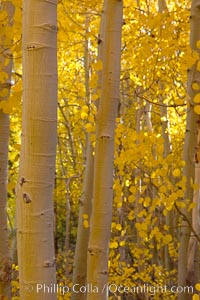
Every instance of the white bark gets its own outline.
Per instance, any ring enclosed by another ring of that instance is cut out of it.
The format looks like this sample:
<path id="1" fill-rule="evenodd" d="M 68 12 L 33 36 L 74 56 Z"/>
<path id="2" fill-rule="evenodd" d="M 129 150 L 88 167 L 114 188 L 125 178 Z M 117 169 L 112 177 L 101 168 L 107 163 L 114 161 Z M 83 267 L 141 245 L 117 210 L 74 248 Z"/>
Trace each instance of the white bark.
<path id="1" fill-rule="evenodd" d="M 113 193 L 112 189 L 113 183 L 114 138 L 115 120 L 116 119 L 119 101 L 120 74 L 121 41 L 122 17 L 123 8 L 122 1 L 115 0 L 106 1 L 105 20 L 105 41 L 103 50 L 102 88 L 97 118 L 96 141 L 95 151 L 94 174 L 94 182 L 93 207 L 90 225 L 90 234 L 88 250 L 88 254 L 87 283 L 97 287 L 97 293 L 89 292 L 87 295 L 87 300 L 95 300 L 98 298 L 104 300 L 108 299 L 107 290 L 105 286 L 108 280 L 108 260 L 110 236 L 112 216 L 112 203 Z"/>
<path id="2" fill-rule="evenodd" d="M 198 116 L 196 114 L 193 109 L 194 107 L 193 99 L 195 95 L 195 92 L 192 88 L 192 84 L 195 82 L 200 82 L 200 78 L 199 73 L 196 69 L 196 65 L 195 64 L 189 72 L 188 83 L 188 91 L 190 106 L 187 112 L 186 129 L 185 139 L 184 146 L 184 152 L 183 154 L 186 164 L 184 168 L 183 174 L 187 179 L 186 185 L 185 200 L 188 200 L 192 202 L 193 196 L 193 190 L 191 186 L 191 178 L 194 183 L 195 174 L 195 162 L 194 160 L 196 151 L 197 141 L 197 134 L 198 130 L 197 125 Z M 187 286 L 187 265 L 188 247 L 189 239 L 191 228 L 189 228 L 188 223 L 184 220 L 182 220 L 182 224 L 180 235 L 180 245 L 178 259 L 178 284 L 182 286 Z M 192 49 L 199 51 L 196 47 L 197 40 L 200 40 L 200 9 L 199 11 L 200 4 L 200 0 L 193 0 L 191 8 L 190 33 L 190 44 Z M 189 295 L 185 293 L 181 293 L 177 296 L 179 300 L 187 300 Z M 191 222 L 192 217 L 190 212 L 186 209 L 183 211 L 187 219 Z"/>
<path id="3" fill-rule="evenodd" d="M 86 164 L 84 176 L 83 188 L 83 192 L 80 204 L 78 227 L 77 239 L 75 253 L 73 269 L 73 284 L 80 284 L 80 286 L 85 285 L 87 281 L 87 256 L 89 236 L 89 226 L 88 228 L 84 226 L 84 222 L 83 215 L 88 216 L 88 222 L 90 221 L 92 206 L 93 189 L 94 167 L 94 148 L 90 140 L 90 136 L 88 133 L 86 137 L 87 142 L 86 155 Z M 106 3 L 104 3 L 101 19 L 100 28 L 98 39 L 98 61 L 102 61 L 104 38 L 104 28 L 105 24 L 104 20 L 105 16 Z M 90 101 L 89 84 L 89 57 L 88 40 L 85 44 L 85 77 L 86 97 L 88 103 Z M 72 300 L 83 300 L 87 297 L 86 293 L 80 293 L 73 293 Z M 100 69 L 98 72 L 98 81 L 97 90 L 101 88 L 102 80 L 102 72 Z M 99 99 L 94 102 L 98 110 Z M 86 15 L 86 29 L 88 29 L 88 18 Z"/>
<path id="4" fill-rule="evenodd" d="M 39 299 L 56 300 L 56 293 L 47 293 L 49 285 L 56 283 L 55 270 L 54 237 L 53 239 L 54 221 L 53 202 L 52 197 L 54 185 L 55 167 L 56 145 L 57 107 L 57 70 L 56 47 L 57 25 L 56 19 L 57 11 L 57 0 L 44 1 L 24 0 L 23 5 L 23 101 L 22 124 L 22 142 L 20 160 L 19 179 L 17 189 L 17 237 L 20 291 L 20 299 L 39 300 Z"/>

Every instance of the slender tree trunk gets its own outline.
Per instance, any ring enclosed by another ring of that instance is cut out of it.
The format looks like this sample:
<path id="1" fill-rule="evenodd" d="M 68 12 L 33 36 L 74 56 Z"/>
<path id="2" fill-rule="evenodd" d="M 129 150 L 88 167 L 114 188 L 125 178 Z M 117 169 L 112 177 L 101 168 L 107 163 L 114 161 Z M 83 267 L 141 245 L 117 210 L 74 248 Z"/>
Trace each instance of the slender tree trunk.
<path id="1" fill-rule="evenodd" d="M 83 286 L 86 284 L 87 272 L 87 254 L 89 235 L 89 219 L 91 214 L 92 204 L 93 184 L 94 164 L 93 147 L 90 140 L 90 135 L 86 133 L 86 164 L 85 169 L 82 196 L 80 202 L 79 211 L 78 228 L 75 253 L 73 268 L 73 285 Z M 89 18 L 86 12 L 85 27 L 86 27 L 85 34 L 84 60 L 85 82 L 86 104 L 89 105 L 90 103 L 90 99 L 89 78 L 90 74 L 89 69 L 89 48 L 87 34 L 89 31 Z M 72 296 L 72 300 L 82 300 L 86 299 L 86 293 L 76 292 Z"/>
<path id="2" fill-rule="evenodd" d="M 193 100 L 196 93 L 192 88 L 193 82 L 200 82 L 200 76 L 199 71 L 196 70 L 196 66 L 195 64 L 189 72 L 188 83 L 188 88 L 189 102 L 190 106 L 187 111 L 186 130 L 184 146 L 184 159 L 186 163 L 183 171 L 183 175 L 186 176 L 187 181 L 186 184 L 185 201 L 192 201 L 193 197 L 193 190 L 191 186 L 191 178 L 194 183 L 195 171 L 195 157 L 197 142 L 197 129 L 198 131 L 197 123 L 198 117 L 194 110 L 194 104 Z M 187 263 L 188 247 L 189 239 L 191 228 L 189 228 L 188 223 L 184 220 L 182 220 L 180 235 L 180 245 L 178 257 L 178 285 L 185 286 L 187 285 Z M 200 4 L 200 0 L 193 0 L 191 8 L 191 17 L 190 42 L 191 48 L 199 52 L 199 49 L 196 49 L 197 43 L 200 39 L 200 9 L 199 11 Z M 177 295 L 179 300 L 188 300 L 188 294 L 184 293 L 181 293 Z M 188 220 L 192 223 L 191 220 L 191 215 L 186 208 L 183 212 Z"/>
<path id="3" fill-rule="evenodd" d="M 8 170 L 8 150 L 9 142 L 10 126 L 9 115 L 4 113 L 0 109 L 0 299 L 11 299 L 11 260 L 10 253 L 8 245 L 8 239 L 7 216 L 7 192 Z M 0 101 L 4 100 L 4 101 L 8 100 L 10 92 L 11 82 L 12 60 L 12 56 L 10 50 L 8 46 L 8 40 L 4 41 L 7 37 L 4 35 L 0 35 L 0 62 L 3 67 L 2 71 L 7 74 L 7 79 L 0 86 Z M 14 8 L 11 2 L 7 1 L 2 4 L 2 8 L 8 15 L 5 26 L 8 28 L 12 25 L 12 19 L 14 12 Z M 6 59 L 9 59 L 9 63 L 5 66 L 4 65 Z M 12 36 L 9 43 L 12 44 Z"/>
<path id="4" fill-rule="evenodd" d="M 78 284 L 82 286 L 86 284 L 87 272 L 87 254 L 89 235 L 89 219 L 91 214 L 92 206 L 93 181 L 94 169 L 94 159 L 93 152 L 94 150 L 89 140 L 88 143 L 86 161 L 86 167 L 84 177 L 83 190 L 83 194 L 80 203 L 80 207 L 78 225 L 78 230 L 76 246 L 74 262 L 73 273 L 73 285 Z M 81 293 L 75 292 L 77 293 L 73 293 L 72 300 L 81 300 L 86 299 L 86 293 Z"/>
<path id="5" fill-rule="evenodd" d="M 168 113 L 167 107 L 163 106 L 163 102 L 161 98 L 160 99 L 160 105 L 161 103 L 160 109 L 161 117 L 166 119 L 165 120 L 163 119 L 162 121 L 162 134 L 164 141 L 164 158 L 165 158 L 170 154 L 171 150 L 171 144 L 169 132 L 169 128 Z M 173 264 L 169 254 L 168 245 L 166 245 L 165 248 L 165 266 L 167 270 L 167 271 L 171 271 L 173 268 Z M 167 226 L 172 228 L 174 213 L 174 211 L 169 211 L 165 219 L 165 222 Z M 170 233 L 173 238 L 173 229 L 169 229 L 169 235 Z M 173 180 L 173 178 L 170 179 Z"/>
<path id="6" fill-rule="evenodd" d="M 87 281 L 87 254 L 88 248 L 90 219 L 91 215 L 92 207 L 93 187 L 94 169 L 94 148 L 90 140 L 90 136 L 88 133 L 86 137 L 87 142 L 86 155 L 86 163 L 84 177 L 83 188 L 83 192 L 80 204 L 78 225 L 78 229 L 73 270 L 73 285 L 78 284 L 81 286 L 85 285 Z M 91 102 L 90 101 L 89 82 L 89 56 L 88 41 L 86 41 L 85 46 L 85 86 L 87 103 Z M 104 41 L 104 34 L 105 2 L 104 4 L 101 20 L 99 36 L 98 37 L 98 61 L 102 59 L 102 52 Z M 77 292 L 72 294 L 72 300 L 82 300 L 86 299 L 87 295 L 86 293 Z M 98 73 L 98 84 L 97 89 L 101 89 L 102 79 L 102 72 L 101 69 Z M 86 30 L 89 25 L 88 22 L 88 18 L 86 15 Z M 98 107 L 99 100 L 96 100 L 95 102 L 97 109 Z"/>
<path id="7" fill-rule="evenodd" d="M 159 12 L 162 12 L 160 13 L 165 12 L 163 11 L 167 9 L 166 1 L 164 0 L 158 0 L 158 6 Z"/>
<path id="8" fill-rule="evenodd" d="M 200 160 L 199 162 L 200 154 L 200 117 L 198 120 L 198 128 L 197 147 L 197 151 L 195 155 L 195 183 L 198 187 L 194 192 L 193 197 L 193 201 L 194 207 L 192 211 L 192 224 L 193 230 L 196 232 L 191 232 L 188 249 L 187 274 L 187 282 L 194 286 L 197 283 L 199 279 L 199 271 L 200 273 L 199 264 L 199 245 L 200 231 L 199 210 L 200 205 L 199 201 L 200 185 Z"/>
<path id="9" fill-rule="evenodd" d="M 56 143 L 57 109 L 57 68 L 56 47 L 57 25 L 56 19 L 57 9 L 57 0 L 45 1 L 24 0 L 23 5 L 23 101 L 22 124 L 22 141 L 20 161 L 19 178 L 17 189 L 17 238 L 19 270 L 20 299 L 39 300 L 56 300 L 56 293 L 47 291 L 50 285 L 56 283 L 54 243 L 53 233 L 54 229 L 53 194 L 55 171 Z"/>
<path id="10" fill-rule="evenodd" d="M 99 298 L 103 300 L 109 299 L 106 287 L 108 281 L 108 264 L 109 246 L 111 226 L 112 217 L 113 181 L 114 140 L 115 120 L 117 114 L 119 102 L 120 72 L 121 42 L 122 18 L 123 6 L 122 1 L 116 0 L 105 1 L 107 2 L 105 14 L 105 41 L 103 49 L 103 60 L 102 83 L 101 95 L 97 117 L 96 142 L 95 152 L 94 175 L 93 209 L 91 219 L 88 253 L 87 283 L 97 287 L 97 294 L 92 291 L 88 291 L 87 300 L 93 300 Z"/>
<path id="11" fill-rule="evenodd" d="M 162 120 L 162 134 L 164 141 L 164 156 L 166 159 L 167 155 L 171 152 L 171 144 L 169 132 L 168 110 L 167 106 L 164 106 L 162 96 L 160 96 L 160 111 L 161 117 L 166 118 Z M 164 264 L 167 270 L 167 271 L 171 271 L 173 269 L 173 265 L 169 255 L 168 246 L 167 244 L 164 248 L 165 262 Z M 158 9 L 160 13 L 164 13 L 167 9 L 168 11 L 167 5 L 165 0 L 158 0 Z M 165 222 L 167 226 L 172 227 L 173 221 L 173 211 L 169 211 L 165 219 Z M 173 229 L 169 230 L 169 233 L 173 236 Z M 162 84 L 160 84 L 160 88 L 162 89 Z"/>

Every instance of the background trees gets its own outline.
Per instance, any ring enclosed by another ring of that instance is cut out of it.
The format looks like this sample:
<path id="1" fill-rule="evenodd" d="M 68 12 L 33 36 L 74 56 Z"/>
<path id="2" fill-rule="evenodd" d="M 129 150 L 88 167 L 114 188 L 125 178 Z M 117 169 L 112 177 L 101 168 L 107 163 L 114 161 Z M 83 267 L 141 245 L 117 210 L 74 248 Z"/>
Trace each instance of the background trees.
<path id="1" fill-rule="evenodd" d="M 193 270 L 193 252 L 188 251 L 189 234 L 196 225 L 195 220 L 198 212 L 191 198 L 198 194 L 197 178 L 194 182 L 194 166 L 198 172 L 198 161 L 194 160 L 195 152 L 198 159 L 198 147 L 197 124 L 192 117 L 194 124 L 194 142 L 187 142 L 185 131 L 186 115 L 193 114 L 193 107 L 198 120 L 198 92 L 199 88 L 198 71 L 198 30 L 195 31 L 193 43 L 189 46 L 190 20 L 190 1 L 133 1 L 125 0 L 123 4 L 123 22 L 121 47 L 116 45 L 116 49 L 121 55 L 121 64 L 120 81 L 117 85 L 120 89 L 120 104 L 117 111 L 116 125 L 114 141 L 114 168 L 112 172 L 113 194 L 109 200 L 113 200 L 110 248 L 108 264 L 109 270 L 109 282 L 126 286 L 147 284 L 155 288 L 166 284 L 168 288 L 167 293 L 161 291 L 151 297 L 173 299 L 190 296 L 186 293 L 174 293 L 169 290 L 171 286 L 188 284 L 185 271 L 188 265 L 188 271 Z M 98 145 L 97 138 L 99 117 L 102 107 L 98 109 L 98 102 L 102 95 L 101 80 L 105 74 L 101 73 L 104 67 L 110 67 L 107 62 L 102 64 L 98 51 L 99 46 L 107 41 L 99 32 L 103 1 L 74 1 L 59 1 L 58 6 L 58 139 L 54 196 L 55 242 L 57 265 L 57 279 L 59 283 L 70 286 L 72 282 L 75 246 L 77 237 L 78 220 L 87 235 L 93 227 L 94 218 L 90 221 L 90 209 L 82 210 L 78 217 L 78 209 L 87 198 L 91 201 L 92 187 L 92 173 L 83 173 L 88 167 L 88 155 L 93 165 L 93 159 L 97 159 Z M 12 0 L 15 9 L 13 30 L 14 34 L 12 49 L 14 60 L 11 95 L 7 102 L 1 101 L 0 106 L 2 111 L 11 114 L 11 130 L 9 152 L 9 178 L 8 189 L 9 201 L 8 212 L 10 233 L 14 236 L 15 218 L 14 208 L 15 204 L 14 196 L 19 158 L 20 143 L 21 69 L 21 1 Z M 35 111 L 37 118 L 55 112 L 55 107 L 48 112 L 49 106 L 40 102 L 37 111 L 31 108 L 28 115 L 23 114 L 23 132 L 27 131 Z M 34 28 L 34 44 L 40 32 L 51 33 L 50 28 L 46 25 L 52 17 L 43 20 Z M 40 91 L 46 86 L 43 99 L 51 98 L 52 91 L 35 76 L 31 86 Z M 48 137 L 48 142 L 53 141 L 50 125 L 35 131 L 36 125 L 31 125 L 35 132 Z M 110 291 L 110 299 L 130 299 L 132 295 L 121 295 Z M 45 49 L 26 51 L 36 61 Z M 18 289 L 17 280 L 13 280 L 13 297 L 18 297 Z M 182 155 L 184 147 L 187 154 L 192 144 L 194 148 L 189 159 Z M 44 53 L 49 62 L 48 69 L 55 61 L 50 57 L 55 54 L 55 48 L 52 55 Z M 24 163 L 20 168 L 20 178 L 25 178 L 30 175 L 24 175 L 26 169 Z M 190 236 L 196 246 L 195 261 L 198 261 L 198 240 Z M 37 97 L 31 93 L 31 103 L 36 107 L 36 99 L 41 95 L 37 93 Z M 70 299 L 71 291 L 65 295 L 58 294 L 59 299 Z M 24 71 L 25 96 L 28 91 L 26 87 L 28 74 Z M 38 195 L 30 186 L 27 194 L 32 193 L 31 198 Z M 86 174 L 89 174 L 90 189 L 86 189 Z M 144 292 L 135 294 L 136 299 L 144 299 Z M 186 173 L 188 166 L 193 168 L 192 177 Z M 35 67 L 42 71 L 42 63 L 36 63 Z M 33 166 L 28 165 L 26 170 L 33 173 Z M 24 190 L 31 182 L 27 182 L 21 186 Z M 50 2 L 40 1 L 40 4 L 51 5 Z M 199 268 L 199 264 L 195 262 L 195 273 Z M 36 145 L 41 148 L 44 138 Z M 51 82 L 51 89 L 55 88 L 56 82 Z M 33 203 L 22 204 L 31 208 Z M 28 73 L 33 66 L 28 63 Z M 194 107 L 191 100 L 196 95 Z M 74 271 L 74 283 L 78 280 Z M 37 182 L 39 178 L 40 168 L 37 172 Z M 150 292 L 145 294 L 146 298 L 150 298 Z M 187 253 L 191 254 L 187 263 Z M 26 5 L 23 9 L 26 18 Z M 53 176 L 51 172 L 51 190 Z M 49 16 L 45 12 L 44 19 Z M 18 268 L 14 266 L 16 275 Z M 108 81 L 103 79 L 103 85 Z M 38 237 L 35 242 L 40 243 Z M 192 284 L 200 279 L 196 278 Z M 47 167 L 46 161 L 43 165 Z"/>
<path id="2" fill-rule="evenodd" d="M 7 211 L 7 193 L 8 171 L 8 152 L 10 129 L 10 123 L 9 114 L 4 112 L 4 110 L 0 109 L 0 238 L 1 242 L 0 247 L 0 295 L 5 298 L 10 299 L 11 297 L 11 261 L 9 252 L 8 241 Z M 11 48 L 13 40 L 12 34 L 9 34 L 13 22 L 12 20 L 14 12 L 14 7 L 10 1 L 6 1 L 5 3 L 1 4 L 0 11 L 1 20 L 2 24 L 2 29 L 0 37 L 1 44 L 0 49 L 0 61 L 2 68 L 0 73 L 1 77 L 0 84 L 0 104 L 7 103 L 10 94 L 11 82 L 12 60 L 12 53 Z"/>

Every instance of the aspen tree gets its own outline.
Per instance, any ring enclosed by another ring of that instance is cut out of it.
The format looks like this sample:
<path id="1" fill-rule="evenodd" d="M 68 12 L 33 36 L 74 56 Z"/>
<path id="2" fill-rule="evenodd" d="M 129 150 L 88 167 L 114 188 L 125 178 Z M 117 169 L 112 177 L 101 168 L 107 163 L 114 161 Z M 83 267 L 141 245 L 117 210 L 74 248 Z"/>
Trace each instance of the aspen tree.
<path id="1" fill-rule="evenodd" d="M 193 197 L 193 189 L 191 183 L 192 180 L 194 183 L 195 173 L 195 156 L 197 144 L 197 136 L 198 128 L 197 126 L 198 116 L 195 112 L 195 107 L 194 98 L 197 92 L 193 89 L 193 85 L 196 81 L 199 85 L 200 79 L 199 71 L 196 70 L 197 65 L 195 64 L 189 71 L 187 87 L 189 96 L 188 105 L 186 124 L 186 129 L 184 145 L 184 150 L 183 157 L 185 161 L 185 166 L 182 174 L 186 177 L 186 188 L 185 197 L 186 207 L 188 206 L 187 203 L 192 201 Z M 183 219 L 181 224 L 180 237 L 180 246 L 178 256 L 178 284 L 181 286 L 187 286 L 187 264 L 188 246 L 191 229 L 185 219 Z M 198 46 L 198 42 L 200 39 L 200 10 L 199 12 L 200 0 L 193 0 L 191 7 L 190 32 L 190 44 L 192 49 L 199 52 Z M 188 293 L 181 293 L 177 295 L 179 300 L 188 300 Z M 191 224 L 191 213 L 189 213 L 187 207 L 184 211 L 185 216 Z"/>
<path id="2" fill-rule="evenodd" d="M 199 157 L 200 141 L 200 129 L 199 127 L 198 134 L 198 150 L 196 155 L 195 172 L 195 184 L 199 187 L 194 190 L 193 201 L 194 207 L 192 211 L 192 229 L 195 230 L 191 232 L 191 234 L 189 242 L 187 260 L 187 274 L 186 278 L 187 282 L 194 286 L 198 282 L 199 278 L 199 271 L 200 273 L 198 260 L 199 258 L 199 249 L 200 233 L 199 212 L 199 194 L 200 188 L 199 190 L 200 182 L 200 163 L 198 159 L 200 156 Z M 199 122 L 200 124 L 200 119 Z"/>
<path id="3" fill-rule="evenodd" d="M 97 287 L 97 293 L 88 290 L 87 300 L 97 299 L 99 297 L 103 300 L 108 299 L 108 295 L 106 287 L 108 280 L 108 261 L 110 234 L 112 217 L 113 177 L 114 143 L 115 117 L 116 118 L 119 102 L 120 72 L 121 42 L 123 3 L 118 0 L 105 0 L 106 4 L 105 17 L 105 39 L 103 47 L 103 59 L 102 80 L 101 93 L 96 123 L 96 141 L 95 150 L 94 173 L 94 182 L 93 203 L 92 214 L 90 224 L 90 234 L 88 250 L 87 275 L 87 283 Z"/>
<path id="4" fill-rule="evenodd" d="M 55 292 L 47 289 L 50 285 L 56 283 L 55 270 L 55 260 L 53 230 L 54 228 L 54 217 L 52 196 L 54 186 L 55 168 L 56 146 L 57 106 L 57 60 L 56 56 L 57 28 L 57 0 L 44 1 L 23 0 L 23 7 L 23 101 L 22 124 L 22 135 L 19 174 L 19 178 L 17 188 L 17 237 L 19 272 L 20 296 L 21 300 L 27 299 L 31 300 L 48 299 L 52 300 L 57 298 Z"/>
<path id="5" fill-rule="evenodd" d="M 86 163 L 86 167 L 84 175 L 83 190 L 83 195 L 80 204 L 79 218 L 78 225 L 78 231 L 73 269 L 73 285 L 78 284 L 82 286 L 86 284 L 87 272 L 87 254 L 89 235 L 89 218 L 91 213 L 92 201 L 93 183 L 94 165 L 94 161 L 93 152 L 94 150 L 89 140 L 88 142 L 87 149 Z M 73 293 L 72 300 L 78 299 L 80 300 L 82 299 L 86 299 L 86 293 L 79 293 L 75 292 L 77 293 Z"/>
<path id="6" fill-rule="evenodd" d="M 172 147 L 169 132 L 169 121 L 168 110 L 167 106 L 163 103 L 163 98 L 160 94 L 159 101 L 160 99 L 160 113 L 162 120 L 162 134 L 164 141 L 164 155 L 162 155 L 166 158 L 172 150 Z M 168 272 L 169 271 L 173 269 L 173 267 L 172 262 L 169 255 L 169 249 L 167 244 L 164 249 L 165 260 L 165 264 L 164 264 Z M 167 5 L 165 0 L 158 0 L 158 9 L 159 13 L 163 13 L 168 10 Z M 169 211 L 167 215 L 165 221 L 167 226 L 172 227 L 171 224 L 173 224 L 173 211 Z M 171 229 L 170 228 L 169 232 L 173 237 L 173 230 Z M 160 84 L 160 88 L 163 89 L 162 84 Z"/>
<path id="7" fill-rule="evenodd" d="M 158 0 L 158 8 L 159 12 L 165 12 L 163 11 L 167 9 L 167 5 L 165 0 Z"/>
<path id="8" fill-rule="evenodd" d="M 87 255 L 89 236 L 89 221 L 91 214 L 92 206 L 93 188 L 94 166 L 94 148 L 91 142 L 89 133 L 86 137 L 87 142 L 86 157 L 86 165 L 84 174 L 83 191 L 82 197 L 80 203 L 78 226 L 77 240 L 76 245 L 74 262 L 73 271 L 73 284 L 79 284 L 81 286 L 86 284 L 87 276 Z M 99 33 L 98 40 L 98 61 L 102 61 L 102 53 L 104 40 L 103 33 L 104 35 L 104 30 L 105 7 L 106 3 L 104 3 L 102 13 Z M 85 80 L 86 94 L 89 99 L 89 53 L 88 40 L 85 43 Z M 80 293 L 73 293 L 72 300 L 77 300 L 86 299 L 86 293 Z M 101 82 L 102 72 L 100 69 L 98 72 L 98 78 L 97 89 L 101 89 Z M 98 98 L 95 102 L 96 107 L 98 108 L 99 101 Z M 86 15 L 86 23 L 88 22 L 88 18 Z M 89 102 L 90 100 L 86 100 Z"/>
<path id="9" fill-rule="evenodd" d="M 86 135 L 86 164 L 85 168 L 83 185 L 82 196 L 80 202 L 77 237 L 75 253 L 73 268 L 73 285 L 78 284 L 82 286 L 86 284 L 87 270 L 87 252 L 89 236 L 89 220 L 91 212 L 92 202 L 93 185 L 94 165 L 93 147 L 91 143 L 89 132 Z M 89 18 L 86 12 L 85 27 L 86 27 L 85 34 L 84 57 L 85 84 L 85 89 L 87 104 L 91 103 L 90 102 L 89 77 L 89 48 L 87 35 L 89 27 Z M 72 294 L 72 300 L 76 299 L 81 300 L 86 299 L 86 293 L 77 292 Z"/>
<path id="10" fill-rule="evenodd" d="M 187 272 L 186 279 L 189 284 L 195 285 L 198 281 L 200 272 L 198 260 L 199 260 L 199 248 L 200 232 L 199 209 L 200 205 L 199 200 L 200 176 L 200 117 L 195 119 L 196 123 L 194 125 L 196 129 L 196 146 L 194 150 L 195 152 L 193 160 L 194 176 L 194 181 L 196 185 L 193 192 L 193 201 L 194 207 L 192 213 L 192 230 L 190 238 L 188 247 L 187 262 Z M 191 11 L 191 44 L 192 48 L 196 50 L 200 53 L 198 44 L 200 41 L 200 30 L 196 30 L 196 26 L 200 26 L 200 22 L 199 20 L 200 16 L 199 9 L 200 1 L 193 1 Z M 195 65 L 190 73 L 192 73 L 191 78 L 189 82 L 189 88 L 191 100 L 193 99 L 194 111 L 196 111 L 195 105 L 199 104 L 195 99 L 199 98 L 199 93 L 194 91 L 194 83 L 200 83 L 200 73 L 197 65 Z"/>
<path id="11" fill-rule="evenodd" d="M 9 115 L 5 113 L 0 109 L 0 298 L 7 299 L 11 299 L 11 261 L 8 244 L 7 212 L 7 192 L 8 170 L 8 148 L 9 144 L 10 124 Z M 12 19 L 14 12 L 14 7 L 10 1 L 6 1 L 2 3 L 1 12 L 5 13 L 4 20 L 5 18 L 4 31 L 2 30 L 0 38 L 0 63 L 3 67 L 2 72 L 4 72 L 6 76 L 4 81 L 0 83 L 0 101 L 7 101 L 9 97 L 11 84 L 12 59 L 12 55 L 10 50 L 8 46 L 8 41 L 10 41 L 10 47 L 12 42 L 12 37 L 6 39 L 6 29 L 12 26 Z"/>

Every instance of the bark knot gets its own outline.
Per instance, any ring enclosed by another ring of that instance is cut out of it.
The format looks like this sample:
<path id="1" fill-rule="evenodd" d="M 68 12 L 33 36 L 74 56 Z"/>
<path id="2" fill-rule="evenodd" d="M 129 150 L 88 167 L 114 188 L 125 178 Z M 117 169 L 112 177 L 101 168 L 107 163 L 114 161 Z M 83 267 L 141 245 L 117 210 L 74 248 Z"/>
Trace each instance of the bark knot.
<path id="1" fill-rule="evenodd" d="M 30 194 L 24 193 L 23 194 L 23 199 L 25 203 L 31 203 L 32 201 L 29 195 Z"/>
<path id="2" fill-rule="evenodd" d="M 92 248 L 88 248 L 88 251 L 91 256 L 92 256 L 101 252 L 102 252 L 101 249 L 96 248 L 94 247 L 90 247 Z"/>
<path id="3" fill-rule="evenodd" d="M 44 260 L 44 265 L 42 266 L 47 267 L 53 267 L 55 264 L 55 259 L 52 260 L 54 261 L 47 261 L 49 260 L 45 261 Z"/>
<path id="4" fill-rule="evenodd" d="M 37 48 L 36 47 L 35 45 L 28 45 L 26 46 L 27 50 L 31 51 Z"/>
<path id="5" fill-rule="evenodd" d="M 100 274 L 104 275 L 108 275 L 108 271 L 104 270 L 105 271 L 101 271 Z"/>
<path id="6" fill-rule="evenodd" d="M 22 187 L 25 182 L 26 184 L 26 181 L 24 177 L 21 178 L 19 183 L 21 187 Z"/>
<path id="7" fill-rule="evenodd" d="M 101 139 L 110 139 L 112 137 L 109 135 L 103 135 L 102 134 Z"/>

